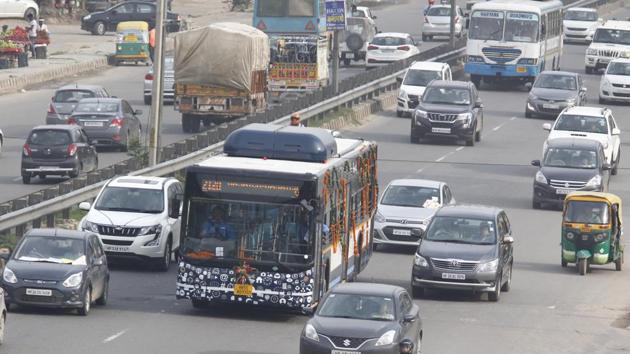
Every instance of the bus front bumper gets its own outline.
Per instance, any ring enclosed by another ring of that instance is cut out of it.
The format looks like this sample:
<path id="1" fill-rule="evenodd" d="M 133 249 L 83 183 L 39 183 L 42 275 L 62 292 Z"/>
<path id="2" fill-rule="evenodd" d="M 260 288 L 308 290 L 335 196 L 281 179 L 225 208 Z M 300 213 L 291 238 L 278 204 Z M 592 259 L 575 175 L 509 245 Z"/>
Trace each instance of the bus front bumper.
<path id="1" fill-rule="evenodd" d="M 535 65 L 519 65 L 511 64 L 507 65 L 497 64 L 475 63 L 470 62 L 465 64 L 465 71 L 467 74 L 485 77 L 494 77 L 498 78 L 505 77 L 526 79 L 536 77 L 540 72 L 539 67 Z"/>

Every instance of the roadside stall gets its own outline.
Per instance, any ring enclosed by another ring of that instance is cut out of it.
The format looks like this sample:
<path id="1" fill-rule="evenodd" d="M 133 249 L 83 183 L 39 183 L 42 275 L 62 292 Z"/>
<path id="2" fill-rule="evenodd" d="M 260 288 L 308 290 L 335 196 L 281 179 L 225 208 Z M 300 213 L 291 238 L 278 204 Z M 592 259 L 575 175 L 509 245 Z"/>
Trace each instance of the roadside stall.
<path id="1" fill-rule="evenodd" d="M 35 53 L 35 59 L 47 59 L 47 47 L 50 43 L 49 33 L 47 31 L 37 30 L 37 36 L 34 43 Z"/>
<path id="2" fill-rule="evenodd" d="M 0 36 L 0 69 L 5 69 L 28 66 L 28 62 L 26 48 L 30 43 L 27 32 L 28 31 L 18 26 L 16 28 L 8 31 Z"/>

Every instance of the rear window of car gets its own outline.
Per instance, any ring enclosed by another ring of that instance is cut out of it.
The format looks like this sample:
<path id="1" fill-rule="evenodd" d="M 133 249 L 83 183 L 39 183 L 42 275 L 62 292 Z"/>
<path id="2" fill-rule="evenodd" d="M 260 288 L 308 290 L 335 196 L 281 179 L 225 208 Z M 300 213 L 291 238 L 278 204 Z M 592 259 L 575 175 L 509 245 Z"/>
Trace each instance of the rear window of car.
<path id="1" fill-rule="evenodd" d="M 428 9 L 427 16 L 450 16 L 450 7 L 432 7 Z"/>
<path id="2" fill-rule="evenodd" d="M 406 44 L 406 42 L 405 38 L 397 37 L 377 37 L 372 40 L 372 44 L 376 45 L 387 46 L 397 46 Z"/>
<path id="3" fill-rule="evenodd" d="M 28 144 L 49 146 L 52 145 L 66 145 L 71 144 L 72 140 L 69 132 L 65 130 L 57 130 L 51 129 L 49 130 L 38 130 L 32 131 L 28 139 Z"/>
<path id="4" fill-rule="evenodd" d="M 84 98 L 91 98 L 95 97 L 95 93 L 91 91 L 87 90 L 60 90 L 62 91 L 57 91 L 54 98 L 54 102 L 64 103 L 67 102 L 78 102 Z"/>
<path id="5" fill-rule="evenodd" d="M 75 109 L 73 113 L 115 113 L 119 111 L 119 103 L 91 102 L 89 103 L 79 103 Z"/>

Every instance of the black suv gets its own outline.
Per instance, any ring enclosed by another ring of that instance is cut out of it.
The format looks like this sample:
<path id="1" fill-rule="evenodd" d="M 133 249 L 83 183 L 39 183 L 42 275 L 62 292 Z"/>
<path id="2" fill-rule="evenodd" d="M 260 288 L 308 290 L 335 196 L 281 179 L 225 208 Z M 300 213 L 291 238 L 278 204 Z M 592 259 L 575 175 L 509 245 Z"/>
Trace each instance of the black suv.
<path id="1" fill-rule="evenodd" d="M 483 106 L 476 88 L 471 82 L 434 80 L 427 87 L 413 115 L 411 122 L 411 129 L 410 142 L 417 143 L 422 138 L 429 136 L 465 140 L 468 146 L 473 146 L 475 142 L 480 141 L 483 127 Z"/>
<path id="2" fill-rule="evenodd" d="M 148 23 L 150 28 L 155 28 L 156 8 L 155 2 L 141 1 L 124 1 L 112 7 L 100 12 L 95 12 L 84 16 L 81 20 L 81 29 L 88 31 L 96 35 L 103 35 L 107 32 L 116 31 L 117 26 L 120 22 L 133 21 L 143 21 Z M 181 18 L 177 13 L 167 12 L 165 24 L 167 32 L 179 32 L 181 25 Z"/>

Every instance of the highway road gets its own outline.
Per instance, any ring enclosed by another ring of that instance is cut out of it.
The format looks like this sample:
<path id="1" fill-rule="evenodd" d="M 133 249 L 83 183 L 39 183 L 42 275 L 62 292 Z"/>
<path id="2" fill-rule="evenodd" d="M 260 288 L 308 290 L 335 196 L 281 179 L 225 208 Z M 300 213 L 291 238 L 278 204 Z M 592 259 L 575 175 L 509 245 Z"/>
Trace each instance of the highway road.
<path id="1" fill-rule="evenodd" d="M 65 82 L 52 83 L 24 93 L 0 96 L 0 109 L 3 113 L 0 119 L 0 126 L 6 137 L 5 145 L 0 160 L 2 164 L 0 171 L 0 203 L 43 189 L 52 184 L 58 183 L 65 179 L 52 177 L 44 180 L 33 178 L 30 185 L 23 185 L 20 176 L 20 164 L 22 147 L 31 128 L 44 123 L 46 113 L 55 89 L 65 83 L 99 84 L 107 88 L 112 95 L 126 99 L 136 108 L 143 110 L 142 119 L 144 131 L 147 131 L 148 124 L 147 117 L 151 108 L 143 104 L 143 79 L 148 69 L 143 66 L 126 66 L 112 68 L 94 75 L 80 78 L 70 78 Z M 378 16 L 377 23 L 379 28 L 384 31 L 399 31 L 411 33 L 415 37 L 421 37 L 422 12 L 414 2 L 405 2 L 396 5 L 380 7 L 373 11 Z M 185 139 L 188 135 L 182 133 L 179 113 L 175 112 L 172 106 L 166 106 L 164 110 L 162 133 L 162 144 L 165 145 Z M 104 167 L 126 159 L 126 154 L 105 150 L 98 154 L 100 167 Z M 342 66 L 340 78 L 343 79 L 364 71 L 360 63 L 348 68 Z M 428 49 L 444 42 L 421 43 L 421 49 Z"/>

